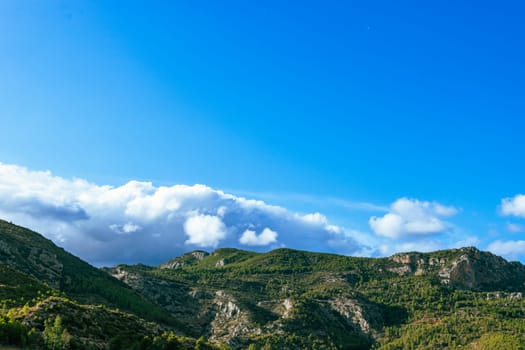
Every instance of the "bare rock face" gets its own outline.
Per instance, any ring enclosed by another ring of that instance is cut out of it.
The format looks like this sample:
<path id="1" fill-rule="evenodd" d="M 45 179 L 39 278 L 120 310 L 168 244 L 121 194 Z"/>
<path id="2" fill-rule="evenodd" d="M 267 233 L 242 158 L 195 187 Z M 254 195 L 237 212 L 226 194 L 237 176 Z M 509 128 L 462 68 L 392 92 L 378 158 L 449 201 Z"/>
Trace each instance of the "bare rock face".
<path id="1" fill-rule="evenodd" d="M 201 251 L 196 251 L 189 253 L 198 260 L 202 260 L 205 257 L 209 255 L 207 252 Z"/>
<path id="2" fill-rule="evenodd" d="M 210 254 L 204 251 L 197 250 L 186 254 L 182 256 L 160 265 L 159 268 L 164 269 L 178 269 L 190 265 L 194 264 Z"/>
<path id="3" fill-rule="evenodd" d="M 162 269 L 176 269 L 184 267 L 187 264 L 183 261 L 174 261 L 176 262 L 172 262 L 164 264 L 159 267 Z"/>
<path id="4" fill-rule="evenodd" d="M 394 262 L 403 265 L 398 267 L 393 267 L 386 269 L 389 271 L 397 274 L 401 276 L 414 275 L 423 275 L 433 270 L 437 267 L 440 267 L 446 265 L 448 259 L 442 258 L 431 257 L 426 254 L 422 253 L 401 253 L 391 256 L 390 260 Z"/>
<path id="5" fill-rule="evenodd" d="M 249 315 L 245 312 L 237 305 L 237 301 L 230 295 L 221 290 L 215 291 L 215 296 L 213 302 L 215 312 L 213 321 L 211 323 L 211 340 L 235 345 L 235 340 L 243 336 L 250 334 L 259 334 L 261 329 L 255 329 L 252 322 L 250 320 Z"/>
<path id="6" fill-rule="evenodd" d="M 400 276 L 407 276 L 412 274 L 413 272 L 412 267 L 411 269 L 410 265 L 403 265 L 403 266 L 388 268 L 387 270 L 396 274 Z"/>
<path id="7" fill-rule="evenodd" d="M 343 297 L 338 297 L 329 301 L 330 307 L 341 315 L 350 323 L 356 327 L 363 334 L 374 338 L 378 336 L 377 328 L 379 329 L 378 321 L 382 318 L 381 314 L 377 308 L 354 299 Z"/>
<path id="8" fill-rule="evenodd" d="M 470 247 L 460 249 L 461 255 L 446 267 L 440 270 L 439 275 L 443 282 L 447 283 L 459 288 L 482 290 L 494 288 L 494 286 L 500 286 L 501 289 L 506 289 L 517 283 L 522 283 L 525 278 L 525 272 L 521 264 L 510 263 L 500 257 L 487 252 L 482 252 L 474 248 Z"/>
<path id="9" fill-rule="evenodd" d="M 220 261 L 219 259 L 215 265 L 215 267 L 222 267 L 226 264 L 226 260 L 224 259 L 220 259 Z"/>
<path id="10" fill-rule="evenodd" d="M 284 308 L 284 312 L 282 313 L 282 317 L 284 318 L 288 318 L 290 317 L 290 313 L 293 308 L 294 305 L 292 299 L 288 298 L 286 298 L 283 302 L 282 304 Z"/>
<path id="11" fill-rule="evenodd" d="M 450 285 L 457 288 L 478 290 L 493 289 L 506 289 L 524 282 L 525 280 L 525 270 L 521 264 L 511 263 L 500 257 L 487 252 L 483 252 L 473 247 L 449 250 L 448 256 L 444 256 L 421 253 L 407 253 L 397 254 L 389 258 L 391 261 L 400 265 L 388 268 L 388 271 L 395 273 L 401 276 L 414 275 L 437 275 L 443 284 Z"/>
<path id="12" fill-rule="evenodd" d="M 107 272 L 117 279 L 122 281 L 133 288 L 138 289 L 143 289 L 144 283 L 143 285 L 144 278 L 140 275 L 136 273 L 130 272 L 124 268 L 120 267 L 116 267 Z"/>

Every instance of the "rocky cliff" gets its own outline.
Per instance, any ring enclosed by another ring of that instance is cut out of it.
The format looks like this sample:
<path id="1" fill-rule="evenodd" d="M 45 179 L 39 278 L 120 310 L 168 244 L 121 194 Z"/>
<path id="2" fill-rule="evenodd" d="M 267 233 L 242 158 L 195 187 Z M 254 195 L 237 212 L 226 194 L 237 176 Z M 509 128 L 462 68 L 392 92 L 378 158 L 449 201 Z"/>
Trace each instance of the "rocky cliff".
<path id="1" fill-rule="evenodd" d="M 401 253 L 393 256 L 389 259 L 399 265 L 392 267 L 388 270 L 402 276 L 413 275 L 429 275 L 438 276 L 443 284 L 451 285 L 458 288 L 477 290 L 492 290 L 497 287 L 507 290 L 520 289 L 525 282 L 525 268 L 522 264 L 514 262 L 508 262 L 504 259 L 489 252 L 483 252 L 473 247 L 464 248 L 432 253 Z"/>

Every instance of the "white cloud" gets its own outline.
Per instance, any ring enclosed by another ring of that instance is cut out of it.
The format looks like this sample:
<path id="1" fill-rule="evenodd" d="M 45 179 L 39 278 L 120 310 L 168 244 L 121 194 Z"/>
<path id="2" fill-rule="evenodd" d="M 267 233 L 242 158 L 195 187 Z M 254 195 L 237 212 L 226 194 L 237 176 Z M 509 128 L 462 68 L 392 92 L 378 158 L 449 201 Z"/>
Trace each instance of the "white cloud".
<path id="1" fill-rule="evenodd" d="M 239 239 L 239 243 L 246 245 L 253 246 L 264 246 L 276 242 L 278 234 L 274 231 L 266 227 L 258 236 L 255 231 L 251 230 L 246 230 Z"/>
<path id="2" fill-rule="evenodd" d="M 327 225 L 327 221 L 328 223 L 326 216 L 323 215 L 317 212 L 315 213 L 307 214 L 302 216 L 302 218 L 305 222 L 313 224 L 322 225 Z"/>
<path id="3" fill-rule="evenodd" d="M 131 181 L 120 186 L 99 185 L 80 179 L 65 179 L 54 175 L 49 171 L 32 171 L 20 166 L 0 164 L 0 217 L 30 228 L 45 235 L 73 253 L 95 264 L 130 263 L 159 263 L 196 247 L 245 247 L 240 240 L 248 230 L 254 231 L 253 237 L 246 236 L 244 242 L 257 243 L 252 249 L 265 250 L 273 243 L 299 249 L 336 252 L 349 254 L 370 249 L 357 242 L 354 232 L 331 224 L 326 217 L 319 213 L 301 214 L 257 200 L 240 197 L 202 185 L 154 186 L 151 182 Z"/>
<path id="4" fill-rule="evenodd" d="M 459 211 L 455 208 L 450 206 L 445 206 L 436 202 L 420 201 L 416 199 L 400 198 L 391 205 L 388 213 L 381 217 L 372 216 L 369 220 L 369 224 L 371 228 L 377 235 L 393 239 L 408 236 L 423 236 L 431 234 L 443 233 L 450 227 L 442 218 L 453 216 Z"/>
<path id="5" fill-rule="evenodd" d="M 498 240 L 491 243 L 486 249 L 490 251 L 495 254 L 500 255 L 508 259 L 516 259 L 520 255 L 525 255 L 525 240 L 519 240 L 515 241 L 511 240 L 506 241 Z"/>
<path id="6" fill-rule="evenodd" d="M 188 238 L 185 243 L 196 245 L 200 247 L 209 247 L 213 248 L 217 247 L 221 240 L 223 240 L 226 236 L 226 227 L 219 217 L 208 215 L 199 215 L 188 218 L 184 224 L 184 230 Z"/>
<path id="7" fill-rule="evenodd" d="M 457 242 L 464 236 L 444 220 L 459 212 L 456 208 L 433 202 L 402 198 L 393 203 L 384 215 L 370 218 L 369 223 L 376 235 L 335 225 L 324 215 L 318 212 L 297 213 L 280 206 L 270 205 L 263 201 L 234 195 L 202 185 L 156 186 L 150 182 L 130 181 L 119 186 L 98 185 L 82 179 L 65 179 L 54 175 L 49 171 L 32 171 L 20 166 L 0 164 L 0 218 L 28 227 L 43 234 L 74 254 L 95 264 L 136 263 L 160 263 L 190 250 L 199 248 L 234 247 L 263 251 L 279 246 L 301 249 L 364 256 L 385 255 L 401 251 L 443 249 L 468 242 Z"/>
<path id="8" fill-rule="evenodd" d="M 525 194 L 519 194 L 511 198 L 506 198 L 502 199 L 501 204 L 501 213 L 506 216 L 515 216 L 525 218 Z"/>

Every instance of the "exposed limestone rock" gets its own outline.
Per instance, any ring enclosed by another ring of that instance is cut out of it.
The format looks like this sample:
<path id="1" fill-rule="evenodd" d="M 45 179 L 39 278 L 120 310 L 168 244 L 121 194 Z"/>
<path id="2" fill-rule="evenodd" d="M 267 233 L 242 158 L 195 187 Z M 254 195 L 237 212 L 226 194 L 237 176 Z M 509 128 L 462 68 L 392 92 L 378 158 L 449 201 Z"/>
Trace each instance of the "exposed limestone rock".
<path id="1" fill-rule="evenodd" d="M 471 261 L 467 254 L 462 255 L 456 260 L 452 262 L 452 265 L 446 267 L 439 271 L 439 276 L 443 281 L 444 284 L 460 284 L 467 288 L 472 288 L 475 284 L 476 279 L 474 275 L 474 271 L 471 265 Z"/>
<path id="2" fill-rule="evenodd" d="M 432 257 L 430 258 L 429 259 L 429 265 L 432 266 L 443 266 L 447 263 L 447 259 L 443 258 L 436 258 Z"/>
<path id="3" fill-rule="evenodd" d="M 401 276 L 406 276 L 412 274 L 412 269 L 409 265 L 405 265 L 403 266 L 390 268 L 386 269 L 391 272 L 395 273 Z"/>
<path id="4" fill-rule="evenodd" d="M 439 271 L 439 275 L 443 283 L 452 285 L 459 288 L 474 289 L 487 289 L 494 285 L 508 285 L 516 282 L 513 278 L 513 270 L 523 270 L 523 266 L 510 263 L 500 257 L 487 252 L 482 252 L 472 247 L 459 249 L 458 251 L 461 255 Z M 519 274 L 522 275 L 523 271 Z"/>
<path id="5" fill-rule="evenodd" d="M 175 262 L 163 264 L 159 267 L 162 269 L 174 269 L 181 268 L 185 266 L 185 262 L 183 262 L 175 261 Z"/>
<path id="6" fill-rule="evenodd" d="M 381 320 L 381 316 L 378 310 L 370 305 L 365 305 L 357 300 L 343 297 L 338 297 L 329 301 L 331 308 L 347 319 L 352 324 L 356 326 L 364 334 L 373 337 L 377 337 L 378 335 L 377 328 L 378 330 L 377 320 Z"/>
<path id="7" fill-rule="evenodd" d="M 160 265 L 159 268 L 164 269 L 178 269 L 186 266 L 191 265 L 205 258 L 209 253 L 202 251 L 193 251 L 182 256 Z"/>
<path id="8" fill-rule="evenodd" d="M 203 251 L 196 251 L 189 253 L 198 260 L 201 260 L 209 254 Z"/>
<path id="9" fill-rule="evenodd" d="M 288 318 L 290 317 L 290 313 L 293 308 L 293 303 L 291 299 L 290 298 L 286 298 L 283 302 L 282 304 L 284 307 L 284 311 L 282 315 L 283 318 Z"/>
<path id="10" fill-rule="evenodd" d="M 519 300 L 523 298 L 523 293 L 521 292 L 514 292 L 510 293 L 500 292 L 488 292 L 486 298 L 488 300 L 495 299 L 499 299 L 506 298 L 511 301 L 515 300 Z"/>
<path id="11" fill-rule="evenodd" d="M 423 275 L 439 267 L 445 266 L 448 261 L 444 258 L 438 258 L 429 256 L 422 253 L 402 253 L 391 256 L 390 260 L 394 262 L 402 265 L 403 266 L 387 268 L 388 271 L 395 273 L 401 276 L 414 275 Z"/>
<path id="12" fill-rule="evenodd" d="M 232 296 L 220 290 L 215 292 L 215 297 L 213 301 L 215 308 L 215 313 L 213 321 L 211 323 L 211 333 L 210 340 L 227 343 L 234 346 L 239 337 L 250 334 L 259 334 L 261 329 L 254 329 L 253 325 L 249 318 L 247 313 L 241 310 Z"/>
<path id="13" fill-rule="evenodd" d="M 482 252 L 473 247 L 467 247 L 465 248 L 449 250 L 449 257 L 436 256 L 431 253 L 427 254 L 421 253 L 407 253 L 397 254 L 389 258 L 394 263 L 400 264 L 400 266 L 390 267 L 386 269 L 401 276 L 414 275 L 422 275 L 433 274 L 437 275 L 443 284 L 465 289 L 487 289 L 494 285 L 504 285 L 518 282 L 511 279 L 514 272 L 518 272 L 518 275 L 524 275 L 523 266 L 519 264 L 510 263 L 502 258 L 487 252 Z"/>

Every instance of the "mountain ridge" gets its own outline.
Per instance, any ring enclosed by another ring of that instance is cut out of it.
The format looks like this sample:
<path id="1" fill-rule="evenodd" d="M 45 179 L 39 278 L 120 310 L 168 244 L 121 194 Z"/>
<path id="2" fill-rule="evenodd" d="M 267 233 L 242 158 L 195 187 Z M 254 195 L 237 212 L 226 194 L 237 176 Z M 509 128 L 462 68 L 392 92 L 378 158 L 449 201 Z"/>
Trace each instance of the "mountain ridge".
<path id="1" fill-rule="evenodd" d="M 404 306 L 411 301 L 394 294 L 395 300 L 385 300 L 383 293 L 404 284 L 423 285 L 441 297 L 435 302 L 437 307 L 451 293 L 464 293 L 478 298 L 487 294 L 521 298 L 525 285 L 525 267 L 519 263 L 511 262 L 488 252 L 484 252 L 472 247 L 424 253 L 400 253 L 384 258 L 358 258 L 326 253 L 316 253 L 285 248 L 263 253 L 258 253 L 230 248 L 220 248 L 213 252 L 195 251 L 186 253 L 156 267 L 137 269 L 129 265 L 120 265 L 117 269 L 122 280 L 162 305 L 164 300 L 179 300 L 189 295 L 192 299 L 193 310 L 176 308 L 170 301 L 166 306 L 174 316 L 194 318 L 208 337 L 228 343 L 234 348 L 242 348 L 253 342 L 263 344 L 274 341 L 281 346 L 290 346 L 271 339 L 275 332 L 291 333 L 298 338 L 325 338 L 323 346 L 353 342 L 356 348 L 368 348 L 382 339 L 385 328 L 400 327 L 411 318 L 414 311 Z M 345 337 L 332 334 L 327 330 L 322 334 L 316 331 L 323 328 L 323 323 L 327 323 Z M 313 333 L 307 334 L 295 334 L 294 321 Z M 188 289 L 181 294 L 181 289 L 163 288 L 166 283 L 175 283 Z M 317 330 L 310 323 L 317 318 L 319 323 Z M 118 272 L 109 268 L 111 274 Z M 376 295 L 374 288 L 380 289 Z M 421 294 L 428 292 L 422 288 Z M 250 334 L 260 334 L 253 338 Z M 212 314 L 204 312 L 213 310 Z"/>
<path id="2" fill-rule="evenodd" d="M 510 262 L 493 254 L 470 247 L 425 253 L 416 252 L 400 253 L 381 258 L 354 257 L 281 248 L 263 254 L 232 248 L 221 248 L 211 252 L 200 250 L 188 252 L 156 266 L 124 264 L 98 269 L 68 253 L 37 233 L 0 220 L 0 293 L 2 308 L 0 315 L 0 342 L 37 349 L 49 347 L 45 337 L 53 321 L 60 317 L 63 340 L 70 349 L 203 349 L 222 348 L 259 350 L 266 349 L 493 349 L 496 343 L 504 345 L 503 349 L 522 349 L 525 342 L 523 319 L 525 315 L 525 268 L 520 262 Z M 16 330 L 17 337 L 5 338 Z M 83 323 L 93 325 L 85 329 Z"/>

